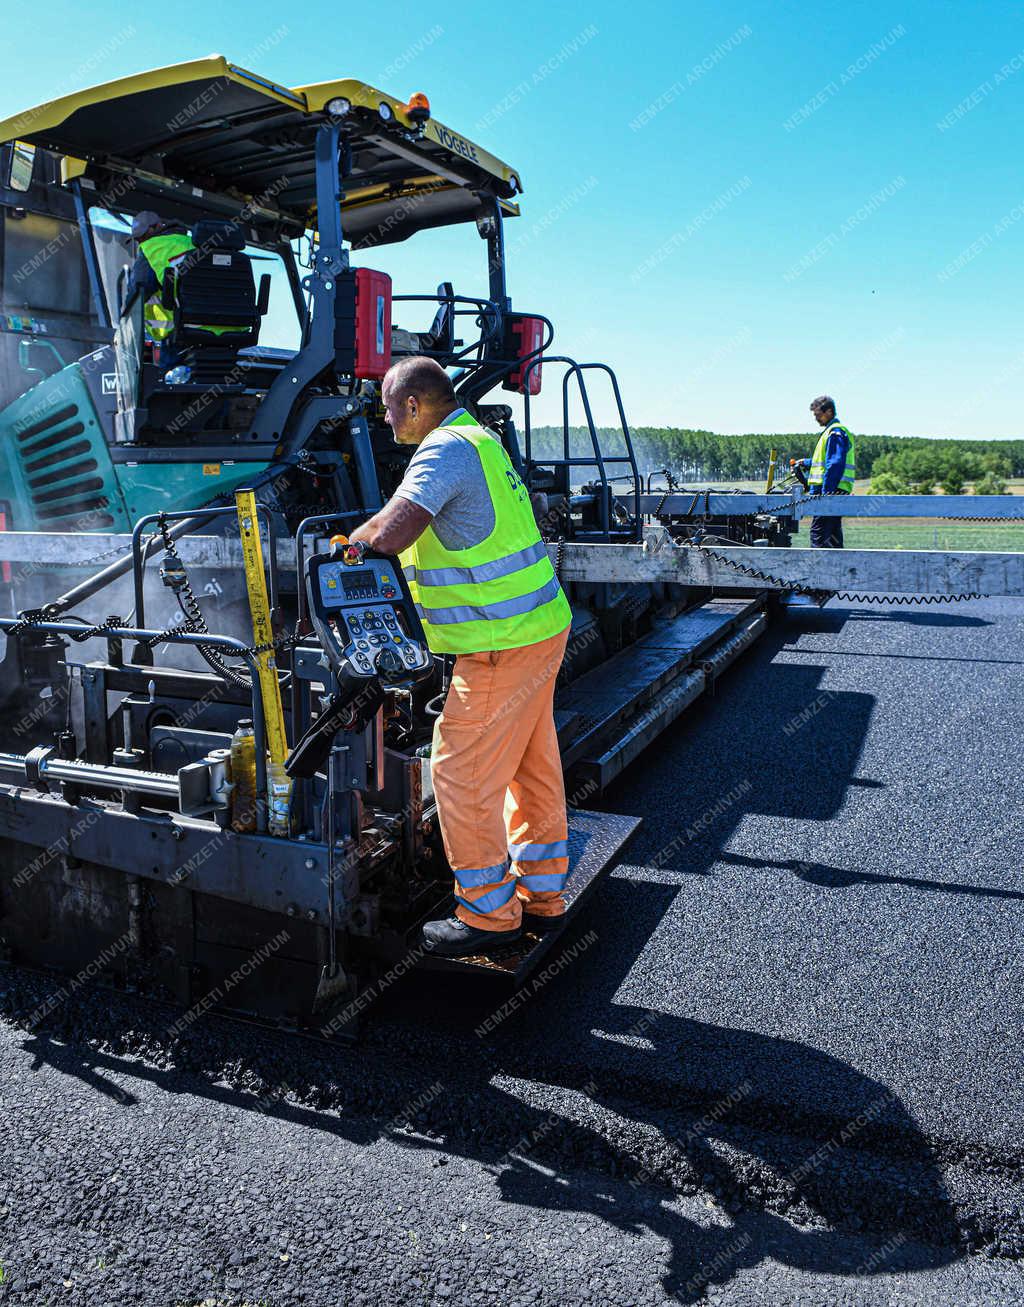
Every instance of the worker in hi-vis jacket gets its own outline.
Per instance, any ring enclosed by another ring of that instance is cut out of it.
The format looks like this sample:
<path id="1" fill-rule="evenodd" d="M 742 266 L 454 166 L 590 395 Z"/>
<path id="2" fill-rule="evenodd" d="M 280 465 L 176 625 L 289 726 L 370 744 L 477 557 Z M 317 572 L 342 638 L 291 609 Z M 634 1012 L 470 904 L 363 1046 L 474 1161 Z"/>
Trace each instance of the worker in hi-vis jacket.
<path id="1" fill-rule="evenodd" d="M 565 913 L 564 889 L 568 872 L 568 834 L 563 775 L 553 712 L 555 682 L 568 641 L 571 612 L 544 545 L 527 491 L 500 441 L 457 403 L 451 379 L 436 361 L 420 356 L 397 361 L 383 379 L 382 401 L 397 443 L 416 447 L 400 485 L 385 507 L 351 534 L 350 541 L 400 558 L 431 651 L 456 656 L 444 707 L 435 724 L 431 756 L 432 780 L 445 852 L 454 874 L 455 915 L 426 923 L 423 944 L 439 955 L 469 954 L 518 937 L 525 918 L 538 930 Z"/>
<path id="2" fill-rule="evenodd" d="M 822 430 L 812 458 L 791 461 L 791 465 L 806 471 L 806 483 L 811 495 L 848 494 L 852 492 L 855 476 L 855 452 L 853 435 L 837 418 L 835 401 L 826 394 L 811 400 L 810 409 Z M 812 548 L 843 548 L 842 517 L 815 516 L 811 521 L 810 542 Z"/>

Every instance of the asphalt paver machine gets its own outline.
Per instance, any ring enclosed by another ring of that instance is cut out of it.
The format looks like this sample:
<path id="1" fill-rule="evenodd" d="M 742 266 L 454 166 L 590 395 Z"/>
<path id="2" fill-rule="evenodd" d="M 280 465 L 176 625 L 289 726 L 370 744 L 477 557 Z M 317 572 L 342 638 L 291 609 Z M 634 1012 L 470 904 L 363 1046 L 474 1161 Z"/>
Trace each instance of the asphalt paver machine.
<path id="1" fill-rule="evenodd" d="M 507 290 L 503 227 L 518 214 L 519 174 L 433 117 L 424 95 L 404 101 L 353 79 L 290 89 L 215 56 L 124 79 L 43 104 L 1 124 L 0 516 L 0 957 L 134 987 L 189 1005 L 222 1005 L 267 1019 L 347 1030 L 364 994 L 418 964 L 521 980 L 556 944 L 638 823 L 583 807 L 763 632 L 772 595 L 829 586 L 823 573 L 804 583 L 789 540 L 803 507 L 793 498 L 644 494 L 614 372 L 552 353 L 553 325 L 543 313 L 514 310 Z M 407 459 L 383 419 L 379 383 L 392 360 L 424 353 L 452 371 L 459 402 L 496 433 L 530 490 L 542 530 L 573 607 L 573 627 L 556 710 L 571 807 L 569 912 L 560 931 L 525 936 L 512 952 L 441 963 L 417 945 L 420 924 L 451 906 L 451 878 L 439 839 L 427 756 L 449 669 L 429 655 L 395 559 L 352 560 L 333 538 L 378 509 L 398 484 Z M 158 292 L 173 321 L 174 366 L 145 337 L 142 303 L 126 299 L 131 216 L 148 208 L 191 232 L 195 249 Z M 373 254 L 428 229 L 461 224 L 482 238 L 487 294 L 467 296 L 434 275 L 430 292 L 396 290 Z M 252 820 L 240 821 L 229 751 L 243 718 L 253 721 Z M 529 415 L 543 375 L 562 386 L 563 440 L 541 447 Z M 598 436 L 587 387 L 596 377 L 611 387 L 622 430 L 614 450 Z M 981 589 L 948 568 L 884 575 L 884 588 Z M 585 413 L 582 446 L 569 422 L 570 398 Z M 288 319 L 296 337 L 287 347 L 268 340 Z M 523 397 L 520 428 L 508 399 Z"/>

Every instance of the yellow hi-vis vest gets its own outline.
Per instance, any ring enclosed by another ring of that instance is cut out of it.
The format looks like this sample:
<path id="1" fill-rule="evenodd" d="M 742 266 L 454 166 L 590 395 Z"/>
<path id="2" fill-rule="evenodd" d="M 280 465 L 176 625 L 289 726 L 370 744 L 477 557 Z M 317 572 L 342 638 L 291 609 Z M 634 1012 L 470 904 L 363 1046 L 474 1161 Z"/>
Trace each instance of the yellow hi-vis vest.
<path id="1" fill-rule="evenodd" d="M 807 478 L 808 486 L 822 486 L 824 481 L 828 439 L 833 432 L 840 428 L 846 435 L 848 440 L 845 468 L 837 489 L 848 493 L 852 492 L 855 479 L 855 451 L 853 434 L 837 419 L 833 419 L 822 432 L 815 448 Z"/>
<path id="2" fill-rule="evenodd" d="M 554 572 L 534 516 L 528 493 L 501 444 L 466 412 L 441 429 L 454 432 L 471 443 L 479 456 L 494 512 L 494 529 L 484 541 L 465 549 L 446 549 L 431 526 L 399 557 L 422 623 L 428 646 L 433 652 L 458 654 L 504 650 L 536 644 L 565 630 L 571 622 L 571 609 Z"/>
<path id="3" fill-rule="evenodd" d="M 154 341 L 159 342 L 167 338 L 171 333 L 174 314 L 172 310 L 165 309 L 161 303 L 164 275 L 168 268 L 177 268 L 188 253 L 195 248 L 192 238 L 185 233 L 168 233 L 149 238 L 140 244 L 139 251 L 146 259 L 157 277 L 158 289 L 155 296 L 146 301 L 144 316 L 146 334 Z M 244 327 L 217 327 L 201 324 L 200 329 L 219 335 L 230 332 L 245 331 Z"/>

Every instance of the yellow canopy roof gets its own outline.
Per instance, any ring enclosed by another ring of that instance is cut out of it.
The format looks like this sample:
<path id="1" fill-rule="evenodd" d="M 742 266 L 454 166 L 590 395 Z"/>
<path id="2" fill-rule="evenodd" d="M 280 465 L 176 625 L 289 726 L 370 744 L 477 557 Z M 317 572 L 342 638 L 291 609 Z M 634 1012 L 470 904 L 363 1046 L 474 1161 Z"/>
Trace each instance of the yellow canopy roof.
<path id="1" fill-rule="evenodd" d="M 314 141 L 317 128 L 332 111 L 346 110 L 339 120 L 352 157 L 344 182 L 343 221 L 346 237 L 356 246 L 399 241 L 420 228 L 468 220 L 479 211 L 481 195 L 493 194 L 511 214 L 518 211 L 509 201 L 522 189 L 516 171 L 481 147 L 431 117 L 421 129 L 409 117 L 404 102 L 359 80 L 349 79 L 289 88 L 235 65 L 219 54 L 137 74 L 54 99 L 0 122 L 0 142 L 22 140 L 98 167 L 163 179 L 203 190 L 253 199 L 304 225 L 315 221 Z"/>

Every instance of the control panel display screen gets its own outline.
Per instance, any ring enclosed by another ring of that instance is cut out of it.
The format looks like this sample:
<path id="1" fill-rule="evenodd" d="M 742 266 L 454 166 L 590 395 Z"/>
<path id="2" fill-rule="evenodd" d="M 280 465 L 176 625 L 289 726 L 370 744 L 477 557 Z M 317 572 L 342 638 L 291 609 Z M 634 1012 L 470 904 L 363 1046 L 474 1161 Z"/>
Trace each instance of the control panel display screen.
<path id="1" fill-rule="evenodd" d="M 376 577 L 374 571 L 370 569 L 352 571 L 348 569 L 342 569 L 340 578 L 346 599 L 372 599 L 378 597 L 378 591 Z"/>

